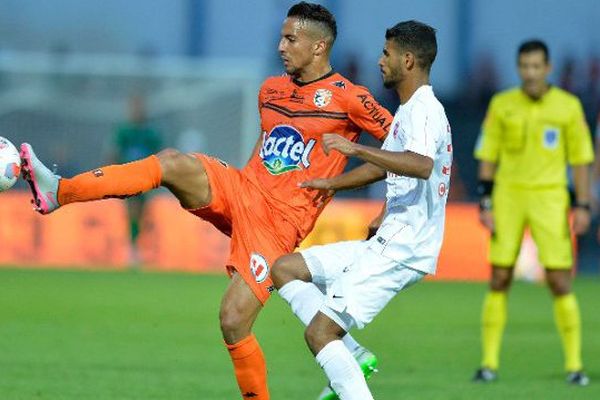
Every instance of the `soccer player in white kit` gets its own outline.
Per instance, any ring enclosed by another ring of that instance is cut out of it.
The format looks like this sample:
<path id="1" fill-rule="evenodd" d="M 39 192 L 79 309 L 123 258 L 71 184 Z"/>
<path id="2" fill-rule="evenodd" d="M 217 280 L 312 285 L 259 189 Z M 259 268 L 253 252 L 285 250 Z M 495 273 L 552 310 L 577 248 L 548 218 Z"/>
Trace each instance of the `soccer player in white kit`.
<path id="1" fill-rule="evenodd" d="M 304 187 L 320 190 L 324 198 L 333 191 L 358 187 L 385 178 L 387 185 L 386 213 L 375 236 L 365 241 L 350 241 L 315 247 L 282 257 L 273 265 L 272 276 L 276 287 L 295 313 L 307 326 L 305 336 L 308 345 L 329 379 L 331 387 L 341 399 L 373 399 L 358 364 L 340 339 L 353 327 L 361 329 L 370 322 L 398 292 L 419 281 L 428 274 L 434 274 L 442 241 L 452 159 L 451 131 L 443 106 L 436 98 L 429 83 L 429 72 L 437 52 L 436 34 L 434 28 L 416 21 L 404 21 L 387 30 L 384 48 L 379 63 L 385 87 L 396 89 L 401 102 L 386 139 L 381 149 L 361 145 L 334 134 L 324 135 L 322 144 L 327 152 L 336 151 L 365 160 L 365 164 L 346 174 L 330 179 L 318 179 L 302 183 Z M 313 282 L 326 293 L 325 298 L 305 295 L 307 282 Z"/>

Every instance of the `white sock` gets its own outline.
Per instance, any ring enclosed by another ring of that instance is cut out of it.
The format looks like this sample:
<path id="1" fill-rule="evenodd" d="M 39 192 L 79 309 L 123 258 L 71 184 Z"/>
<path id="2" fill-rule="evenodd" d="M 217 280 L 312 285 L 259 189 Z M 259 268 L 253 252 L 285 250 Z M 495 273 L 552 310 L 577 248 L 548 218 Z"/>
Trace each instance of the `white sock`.
<path id="1" fill-rule="evenodd" d="M 369 390 L 362 372 L 357 362 L 341 340 L 336 340 L 329 343 L 317 354 L 316 359 L 317 363 L 322 367 L 330 382 L 331 387 L 342 400 L 372 400 L 373 398 Z"/>
<path id="2" fill-rule="evenodd" d="M 291 306 L 293 312 L 302 322 L 306 326 L 309 324 L 319 310 L 324 300 L 324 295 L 315 284 L 298 280 L 293 280 L 284 285 L 279 291 L 279 295 Z M 342 340 L 352 354 L 362 347 L 348 332 Z"/>

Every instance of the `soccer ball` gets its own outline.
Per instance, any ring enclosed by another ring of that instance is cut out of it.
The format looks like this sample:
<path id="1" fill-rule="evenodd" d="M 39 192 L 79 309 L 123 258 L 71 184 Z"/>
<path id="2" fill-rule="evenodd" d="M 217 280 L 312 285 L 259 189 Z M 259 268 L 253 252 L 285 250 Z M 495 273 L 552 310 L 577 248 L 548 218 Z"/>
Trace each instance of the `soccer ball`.
<path id="1" fill-rule="evenodd" d="M 19 153 L 16 147 L 7 139 L 0 136 L 0 192 L 11 188 L 16 182 L 19 176 L 21 168 L 21 162 Z"/>

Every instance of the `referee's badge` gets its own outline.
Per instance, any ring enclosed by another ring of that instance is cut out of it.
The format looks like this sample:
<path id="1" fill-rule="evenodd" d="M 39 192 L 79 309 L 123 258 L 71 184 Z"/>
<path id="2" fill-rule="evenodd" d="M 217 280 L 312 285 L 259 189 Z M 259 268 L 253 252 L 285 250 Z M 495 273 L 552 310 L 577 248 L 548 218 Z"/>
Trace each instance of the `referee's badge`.
<path id="1" fill-rule="evenodd" d="M 543 145 L 546 149 L 550 149 L 552 150 L 557 148 L 558 147 L 559 139 L 559 134 L 560 132 L 558 128 L 552 127 L 548 127 L 544 129 L 543 141 Z"/>

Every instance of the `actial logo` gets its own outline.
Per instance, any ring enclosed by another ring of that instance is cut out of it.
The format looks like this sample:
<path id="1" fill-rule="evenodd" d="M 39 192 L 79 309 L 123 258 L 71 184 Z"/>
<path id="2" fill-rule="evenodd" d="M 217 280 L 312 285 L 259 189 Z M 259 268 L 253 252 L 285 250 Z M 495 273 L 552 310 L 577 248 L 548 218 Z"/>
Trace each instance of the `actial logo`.
<path id="1" fill-rule="evenodd" d="M 300 167 L 309 168 L 310 166 L 309 156 L 315 146 L 316 140 L 311 138 L 306 144 L 303 137 L 294 127 L 286 125 L 278 125 L 272 129 L 269 134 L 263 133 L 263 144 L 258 155 L 263 159 L 263 164 L 271 175 L 278 175 L 289 171 L 303 169 Z"/>
<path id="2" fill-rule="evenodd" d="M 380 125 L 384 130 L 388 130 L 390 125 L 380 107 L 376 101 L 370 96 L 365 94 L 357 95 L 357 97 L 367 112 L 374 121 Z"/>

